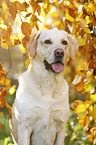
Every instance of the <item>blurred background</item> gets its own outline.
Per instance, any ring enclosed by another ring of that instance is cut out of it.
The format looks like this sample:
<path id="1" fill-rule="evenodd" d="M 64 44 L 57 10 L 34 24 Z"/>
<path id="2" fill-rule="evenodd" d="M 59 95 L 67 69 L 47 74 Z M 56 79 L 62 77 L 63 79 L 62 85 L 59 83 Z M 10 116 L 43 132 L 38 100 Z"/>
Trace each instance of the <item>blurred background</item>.
<path id="1" fill-rule="evenodd" d="M 28 67 L 30 60 L 27 55 L 25 46 L 27 41 L 30 36 L 40 30 L 57 28 L 57 29 L 66 31 L 75 38 L 76 38 L 78 42 L 79 50 L 76 56 L 75 61 L 68 57 L 66 69 L 65 76 L 70 88 L 69 94 L 70 96 L 70 117 L 68 122 L 66 125 L 66 130 L 65 145 L 94 145 L 96 140 L 96 130 L 95 126 L 96 120 L 96 104 L 95 106 L 96 98 L 96 1 L 94 0 L 33 0 L 1 0 L 0 5 L 0 66 L 0 145 L 12 145 L 13 141 L 10 133 L 9 124 L 9 119 L 11 115 L 11 107 L 14 101 L 16 95 L 16 91 L 18 87 L 18 78 Z M 80 100 L 76 104 L 75 100 Z"/>

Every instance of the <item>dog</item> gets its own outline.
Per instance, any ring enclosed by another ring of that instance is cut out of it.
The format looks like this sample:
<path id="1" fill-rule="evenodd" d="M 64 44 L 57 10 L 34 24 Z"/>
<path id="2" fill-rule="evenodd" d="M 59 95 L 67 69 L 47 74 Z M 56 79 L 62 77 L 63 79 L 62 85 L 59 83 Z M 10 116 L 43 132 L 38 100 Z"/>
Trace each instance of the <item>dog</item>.
<path id="1" fill-rule="evenodd" d="M 51 30 L 43 30 L 31 36 L 29 41 L 26 43 L 26 47 L 29 55 L 30 57 L 30 64 L 28 70 L 22 74 L 19 78 L 19 86 L 16 93 L 16 98 L 14 103 L 12 107 L 12 117 L 10 121 L 10 128 L 13 139 L 15 144 L 18 145 L 64 145 L 65 129 L 66 122 L 68 121 L 70 108 L 69 110 L 69 101 L 68 92 L 69 88 L 67 83 L 65 79 L 64 78 L 64 72 L 66 64 L 66 60 L 69 56 L 70 55 L 72 59 L 75 59 L 75 56 L 78 50 L 78 48 L 77 41 L 70 35 L 67 32 L 53 29 Z"/>

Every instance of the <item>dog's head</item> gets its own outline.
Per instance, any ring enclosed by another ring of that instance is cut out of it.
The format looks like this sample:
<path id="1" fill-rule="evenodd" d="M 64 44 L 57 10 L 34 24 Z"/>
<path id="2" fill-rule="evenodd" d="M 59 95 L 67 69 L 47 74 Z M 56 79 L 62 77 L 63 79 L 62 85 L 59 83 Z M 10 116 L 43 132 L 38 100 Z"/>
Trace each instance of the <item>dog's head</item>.
<path id="1" fill-rule="evenodd" d="M 42 63 L 44 63 L 45 67 L 47 70 L 51 70 L 52 72 L 59 73 L 63 71 L 67 56 L 70 54 L 70 57 L 71 55 L 72 59 L 75 59 L 75 54 L 77 53 L 78 49 L 77 41 L 70 35 L 67 32 L 58 30 L 44 30 L 41 32 L 39 32 L 35 34 L 30 37 L 30 41 L 26 44 L 26 46 L 29 52 L 30 56 L 34 58 L 36 55 L 39 58 Z"/>

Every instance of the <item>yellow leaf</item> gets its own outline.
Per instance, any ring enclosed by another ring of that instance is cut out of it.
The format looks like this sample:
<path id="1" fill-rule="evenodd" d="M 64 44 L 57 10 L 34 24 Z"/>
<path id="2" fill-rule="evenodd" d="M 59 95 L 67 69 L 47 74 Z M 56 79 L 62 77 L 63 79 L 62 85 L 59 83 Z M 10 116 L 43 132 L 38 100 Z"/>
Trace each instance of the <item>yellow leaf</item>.
<path id="1" fill-rule="evenodd" d="M 0 112 L 0 118 L 3 117 L 3 112 Z"/>
<path id="2" fill-rule="evenodd" d="M 4 12 L 7 8 L 7 5 L 4 1 L 2 4 L 3 11 L 4 9 Z"/>
<path id="3" fill-rule="evenodd" d="M 2 42 L 1 45 L 3 48 L 8 49 L 9 47 L 7 43 L 6 42 Z"/>
<path id="4" fill-rule="evenodd" d="M 26 60 L 25 63 L 27 69 L 28 69 L 30 62 L 30 58 Z"/>
<path id="5" fill-rule="evenodd" d="M 92 90 L 93 86 L 92 84 L 86 84 L 85 87 L 86 92 L 90 92 Z"/>
<path id="6" fill-rule="evenodd" d="M 80 46 L 81 46 L 85 45 L 87 40 L 87 36 L 86 36 L 84 37 L 83 37 L 77 40 L 79 45 Z"/>
<path id="7" fill-rule="evenodd" d="M 96 123 L 96 104 L 94 104 L 93 113 L 92 118 L 93 116 L 93 118 Z"/>
<path id="8" fill-rule="evenodd" d="M 13 145 L 13 143 L 8 143 L 11 139 L 11 137 L 8 137 L 4 138 L 4 145 Z"/>
<path id="9" fill-rule="evenodd" d="M 13 95 L 15 93 L 16 89 L 16 85 L 13 85 L 9 90 L 10 95 Z"/>
<path id="10" fill-rule="evenodd" d="M 96 102 L 96 94 L 91 94 L 90 96 L 90 100 L 93 102 Z"/>
<path id="11" fill-rule="evenodd" d="M 88 15 L 85 17 L 85 19 L 87 24 L 91 23 L 90 22 L 90 19 Z"/>
<path id="12" fill-rule="evenodd" d="M 45 2 L 43 6 L 43 8 L 46 14 L 51 10 L 52 6 L 51 4 L 46 1 Z"/>
<path id="13" fill-rule="evenodd" d="M 32 28 L 30 24 L 26 22 L 22 22 L 21 27 L 22 32 L 24 35 L 29 37 L 31 34 Z"/>
<path id="14" fill-rule="evenodd" d="M 7 25 L 5 25 L 4 21 L 0 16 L 0 28 L 3 29 L 7 30 Z"/>
<path id="15" fill-rule="evenodd" d="M 90 121 L 89 116 L 80 116 L 78 121 L 79 121 L 80 126 L 83 127 L 90 123 Z"/>
<path id="16" fill-rule="evenodd" d="M 54 23 L 57 28 L 58 26 L 59 24 L 60 26 L 60 21 L 58 20 L 57 19 Z"/>
<path id="17" fill-rule="evenodd" d="M 75 84 L 76 89 L 79 91 L 83 91 L 84 87 L 84 82 L 83 77 L 80 82 L 80 83 Z"/>
<path id="18" fill-rule="evenodd" d="M 79 61 L 79 66 L 78 64 L 79 69 L 78 67 L 79 72 L 84 70 L 88 69 L 88 64 L 86 60 L 82 59 Z"/>
<path id="19" fill-rule="evenodd" d="M 87 76 L 92 76 L 93 72 L 93 70 L 89 70 L 91 71 L 87 71 Z M 91 81 L 92 81 L 92 80 L 91 79 Z"/>
<path id="20" fill-rule="evenodd" d="M 79 115 L 85 115 L 87 110 L 87 106 L 84 104 L 79 104 L 76 109 L 76 113 Z"/>
<path id="21" fill-rule="evenodd" d="M 89 28 L 85 28 L 84 30 L 85 32 L 90 34 L 90 29 Z"/>
<path id="22" fill-rule="evenodd" d="M 89 9 L 87 10 L 91 12 L 96 11 L 96 5 L 92 3 L 88 4 L 90 5 L 86 5 L 86 9 Z"/>
<path id="23" fill-rule="evenodd" d="M 22 54 L 25 54 L 26 52 L 25 46 L 24 48 L 22 44 L 19 45 L 20 51 Z"/>
<path id="24" fill-rule="evenodd" d="M 58 18 L 59 17 L 59 13 L 57 12 L 51 12 L 53 13 L 49 13 L 49 15 L 47 15 L 53 18 Z"/>
<path id="25" fill-rule="evenodd" d="M 65 15 L 66 20 L 69 20 L 70 22 L 74 22 L 74 18 L 72 17 L 67 13 Z"/>
<path id="26" fill-rule="evenodd" d="M 2 78 L 0 81 L 0 85 L 2 85 L 5 86 L 3 85 L 8 86 L 6 85 L 10 86 L 10 79 L 9 79 L 5 77 L 6 78 Z"/>

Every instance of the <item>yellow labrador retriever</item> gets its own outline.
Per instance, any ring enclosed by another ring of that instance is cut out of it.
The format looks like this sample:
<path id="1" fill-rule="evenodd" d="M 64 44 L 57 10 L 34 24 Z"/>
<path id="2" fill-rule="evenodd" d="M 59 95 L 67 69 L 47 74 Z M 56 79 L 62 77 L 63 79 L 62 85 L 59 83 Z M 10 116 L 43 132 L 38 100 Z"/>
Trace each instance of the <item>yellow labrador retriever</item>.
<path id="1" fill-rule="evenodd" d="M 74 59 L 77 52 L 77 41 L 68 34 L 67 32 L 53 29 L 55 30 L 44 30 L 41 32 L 39 32 L 34 35 L 30 37 L 30 40 L 26 45 L 28 52 L 31 58 L 30 65 L 27 71 L 22 74 L 19 79 L 19 86 L 17 91 L 16 98 L 14 104 L 12 108 L 12 118 L 10 122 L 10 125 L 11 131 L 14 141 L 16 145 L 64 145 L 65 129 L 65 125 L 68 119 L 69 115 L 68 85 L 64 78 L 64 72 L 65 68 L 66 60 L 69 54 Z"/>

